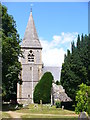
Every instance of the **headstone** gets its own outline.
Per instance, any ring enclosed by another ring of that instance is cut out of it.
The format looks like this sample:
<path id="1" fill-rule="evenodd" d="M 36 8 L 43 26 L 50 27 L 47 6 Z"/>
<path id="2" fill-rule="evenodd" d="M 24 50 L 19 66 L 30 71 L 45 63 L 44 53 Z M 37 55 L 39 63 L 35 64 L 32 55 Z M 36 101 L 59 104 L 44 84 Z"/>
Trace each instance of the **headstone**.
<path id="1" fill-rule="evenodd" d="M 35 104 L 34 106 L 38 111 L 38 104 Z"/>
<path id="2" fill-rule="evenodd" d="M 64 106 L 62 106 L 62 111 L 64 108 Z"/>
<path id="3" fill-rule="evenodd" d="M 40 104 L 42 105 L 42 100 L 40 100 Z"/>
<path id="4" fill-rule="evenodd" d="M 41 110 L 43 109 L 42 100 L 40 100 Z"/>
<path id="5" fill-rule="evenodd" d="M 23 104 L 23 108 L 28 108 L 28 104 Z"/>
<path id="6" fill-rule="evenodd" d="M 77 120 L 85 120 L 83 119 L 88 120 L 89 120 L 88 116 L 86 112 L 81 112 L 80 116 L 79 114 L 79 119 Z"/>

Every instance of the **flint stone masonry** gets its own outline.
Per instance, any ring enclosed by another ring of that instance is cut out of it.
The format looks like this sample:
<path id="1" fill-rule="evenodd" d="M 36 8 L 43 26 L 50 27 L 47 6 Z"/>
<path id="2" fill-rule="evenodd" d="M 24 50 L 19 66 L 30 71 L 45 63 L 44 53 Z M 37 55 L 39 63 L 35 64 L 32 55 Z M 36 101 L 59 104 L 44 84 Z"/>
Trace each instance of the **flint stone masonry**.
<path id="1" fill-rule="evenodd" d="M 44 66 L 42 60 L 42 47 L 37 34 L 33 18 L 32 14 L 32 10 L 30 14 L 30 15 L 25 32 L 25 34 L 21 45 L 21 49 L 23 53 L 24 58 L 20 58 L 19 61 L 20 61 L 22 66 L 22 70 L 20 74 L 20 76 L 19 76 L 22 81 L 22 84 L 17 83 L 17 101 L 20 103 L 27 104 L 29 101 L 29 103 L 33 103 L 33 93 L 36 85 L 39 81 L 42 76 L 45 72 L 51 72 L 54 77 L 54 80 L 59 80 L 60 78 L 60 73 L 61 69 L 60 67 L 56 67 Z M 55 100 L 59 96 L 58 100 L 59 99 L 63 99 L 63 97 L 62 93 L 64 94 L 64 99 L 69 97 L 63 92 L 58 95 L 58 92 L 54 93 L 52 93 Z M 61 91 L 61 89 L 63 90 L 61 86 L 58 88 L 57 86 L 58 91 L 60 89 Z M 60 96 L 61 94 L 61 98 Z"/>
<path id="2" fill-rule="evenodd" d="M 40 49 L 35 49 L 37 48 L 33 49 L 28 48 L 30 49 L 24 49 L 26 48 L 22 49 L 24 57 L 24 58 L 25 59 L 21 58 L 22 64 L 28 64 L 28 54 L 30 50 L 32 50 L 34 54 L 34 60 L 35 64 L 41 64 L 42 58 L 42 50 Z"/>
<path id="3" fill-rule="evenodd" d="M 30 99 L 32 104 L 33 102 L 33 92 L 36 85 L 40 79 L 42 75 L 42 65 L 43 67 L 42 60 L 42 47 L 40 41 L 39 41 L 35 26 L 32 14 L 32 13 L 31 11 L 28 23 L 26 29 L 23 41 L 22 40 L 21 49 L 22 49 L 24 58 L 21 58 L 20 61 L 22 65 L 22 69 L 20 78 L 22 79 L 22 85 L 18 84 L 17 87 L 17 98 L 18 102 L 25 103 L 27 101 L 28 103 L 28 99 Z M 30 53 L 31 51 L 31 56 L 29 58 L 28 60 L 28 56 Z M 32 56 L 33 54 L 33 58 L 32 60 Z M 30 58 L 30 62 L 29 60 Z"/>

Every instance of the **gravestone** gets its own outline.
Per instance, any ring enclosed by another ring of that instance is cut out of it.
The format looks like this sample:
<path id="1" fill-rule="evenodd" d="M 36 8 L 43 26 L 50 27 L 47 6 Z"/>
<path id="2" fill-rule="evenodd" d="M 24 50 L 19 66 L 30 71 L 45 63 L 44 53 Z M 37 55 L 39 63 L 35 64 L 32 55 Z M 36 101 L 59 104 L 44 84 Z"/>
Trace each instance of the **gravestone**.
<path id="1" fill-rule="evenodd" d="M 62 110 L 64 110 L 64 106 L 62 106 Z"/>
<path id="2" fill-rule="evenodd" d="M 79 116 L 78 120 L 90 120 L 86 112 L 81 112 L 81 114 Z"/>
<path id="3" fill-rule="evenodd" d="M 40 100 L 40 104 L 42 105 L 42 100 Z"/>
<path id="4" fill-rule="evenodd" d="M 28 104 L 23 104 L 23 108 L 27 109 L 28 108 Z"/>
<path id="5" fill-rule="evenodd" d="M 35 108 L 38 110 L 38 104 L 35 104 L 34 107 Z"/>
<path id="6" fill-rule="evenodd" d="M 41 111 L 43 109 L 42 100 L 40 100 Z"/>

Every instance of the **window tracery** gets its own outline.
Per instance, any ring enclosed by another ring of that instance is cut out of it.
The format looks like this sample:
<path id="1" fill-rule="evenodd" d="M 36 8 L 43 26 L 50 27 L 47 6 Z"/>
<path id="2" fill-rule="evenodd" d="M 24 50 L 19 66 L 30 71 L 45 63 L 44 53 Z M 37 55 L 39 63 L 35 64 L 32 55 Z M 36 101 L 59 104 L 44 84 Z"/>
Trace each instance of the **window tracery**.
<path id="1" fill-rule="evenodd" d="M 28 62 L 34 62 L 34 55 L 32 50 L 30 50 L 28 54 Z"/>

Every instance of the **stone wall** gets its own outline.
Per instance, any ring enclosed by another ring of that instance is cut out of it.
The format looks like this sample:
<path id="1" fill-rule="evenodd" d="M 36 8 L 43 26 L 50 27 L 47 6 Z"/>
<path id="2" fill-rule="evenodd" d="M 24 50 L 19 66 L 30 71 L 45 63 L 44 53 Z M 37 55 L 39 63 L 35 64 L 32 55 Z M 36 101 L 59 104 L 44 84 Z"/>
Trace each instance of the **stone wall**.
<path id="1" fill-rule="evenodd" d="M 18 100 L 19 102 L 20 100 L 21 98 L 21 101 L 26 101 L 30 98 L 32 102 L 33 96 L 33 92 L 36 85 L 40 79 L 42 75 L 42 60 L 41 55 L 42 57 L 41 53 L 41 49 L 23 49 L 23 52 L 24 58 L 21 58 L 22 69 L 21 74 L 22 83 L 21 87 L 18 83 L 18 90 L 17 88 L 18 92 L 17 94 Z M 32 50 L 34 54 L 34 62 L 32 63 L 28 62 L 28 54 L 30 50 Z"/>

